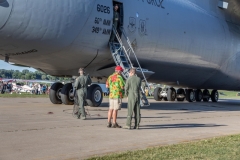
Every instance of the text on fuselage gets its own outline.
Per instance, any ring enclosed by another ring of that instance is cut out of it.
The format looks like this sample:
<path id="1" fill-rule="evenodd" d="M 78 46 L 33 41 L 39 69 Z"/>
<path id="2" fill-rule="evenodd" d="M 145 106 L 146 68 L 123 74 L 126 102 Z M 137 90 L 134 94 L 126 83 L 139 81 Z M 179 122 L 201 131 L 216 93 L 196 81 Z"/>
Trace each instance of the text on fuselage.
<path id="1" fill-rule="evenodd" d="M 165 0 L 137 0 L 140 1 L 148 3 L 147 4 L 155 6 L 160 8 L 164 8 L 163 5 L 163 1 Z"/>

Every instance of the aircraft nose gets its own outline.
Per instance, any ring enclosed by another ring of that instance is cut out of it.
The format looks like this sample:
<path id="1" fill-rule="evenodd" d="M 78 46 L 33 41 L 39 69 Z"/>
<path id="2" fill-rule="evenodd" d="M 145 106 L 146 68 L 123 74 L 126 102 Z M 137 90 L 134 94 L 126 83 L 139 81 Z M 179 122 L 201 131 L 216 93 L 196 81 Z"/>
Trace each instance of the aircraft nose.
<path id="1" fill-rule="evenodd" d="M 3 28 L 7 21 L 11 13 L 12 8 L 12 4 L 13 0 L 0 0 L 0 30 Z"/>

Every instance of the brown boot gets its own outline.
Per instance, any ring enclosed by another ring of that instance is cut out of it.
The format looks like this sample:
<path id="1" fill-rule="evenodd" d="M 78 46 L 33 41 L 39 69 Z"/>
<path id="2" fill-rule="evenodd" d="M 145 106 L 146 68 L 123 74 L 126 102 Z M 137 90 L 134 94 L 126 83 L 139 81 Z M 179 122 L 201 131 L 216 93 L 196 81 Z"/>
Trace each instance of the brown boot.
<path id="1" fill-rule="evenodd" d="M 123 128 L 116 123 L 113 123 L 112 128 Z"/>
<path id="2" fill-rule="evenodd" d="M 113 127 L 112 126 L 111 122 L 109 122 L 107 126 L 109 128 Z"/>

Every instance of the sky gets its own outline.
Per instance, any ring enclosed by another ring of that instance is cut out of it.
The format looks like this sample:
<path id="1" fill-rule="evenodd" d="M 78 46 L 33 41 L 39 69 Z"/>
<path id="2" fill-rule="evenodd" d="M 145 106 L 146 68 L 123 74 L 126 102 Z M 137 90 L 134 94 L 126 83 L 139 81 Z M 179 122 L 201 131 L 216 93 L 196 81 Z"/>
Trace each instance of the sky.
<path id="1" fill-rule="evenodd" d="M 12 70 L 10 69 L 16 70 L 23 71 L 21 70 L 27 69 L 33 72 L 36 71 L 35 69 L 27 67 L 18 67 L 7 63 L 1 60 L 0 61 L 0 69 Z"/>

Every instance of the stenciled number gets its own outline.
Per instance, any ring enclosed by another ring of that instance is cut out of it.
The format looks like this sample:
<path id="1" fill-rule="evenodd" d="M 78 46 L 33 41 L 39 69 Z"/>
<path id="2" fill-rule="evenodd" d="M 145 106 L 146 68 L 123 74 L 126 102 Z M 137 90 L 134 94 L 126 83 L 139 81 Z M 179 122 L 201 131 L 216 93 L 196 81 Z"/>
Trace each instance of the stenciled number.
<path id="1" fill-rule="evenodd" d="M 94 27 L 93 25 L 92 29 L 92 33 L 99 33 L 100 28 L 98 27 Z"/>
<path id="2" fill-rule="evenodd" d="M 110 14 L 110 7 L 98 4 L 97 6 L 97 10 L 98 12 L 102 12 L 105 13 Z"/>

